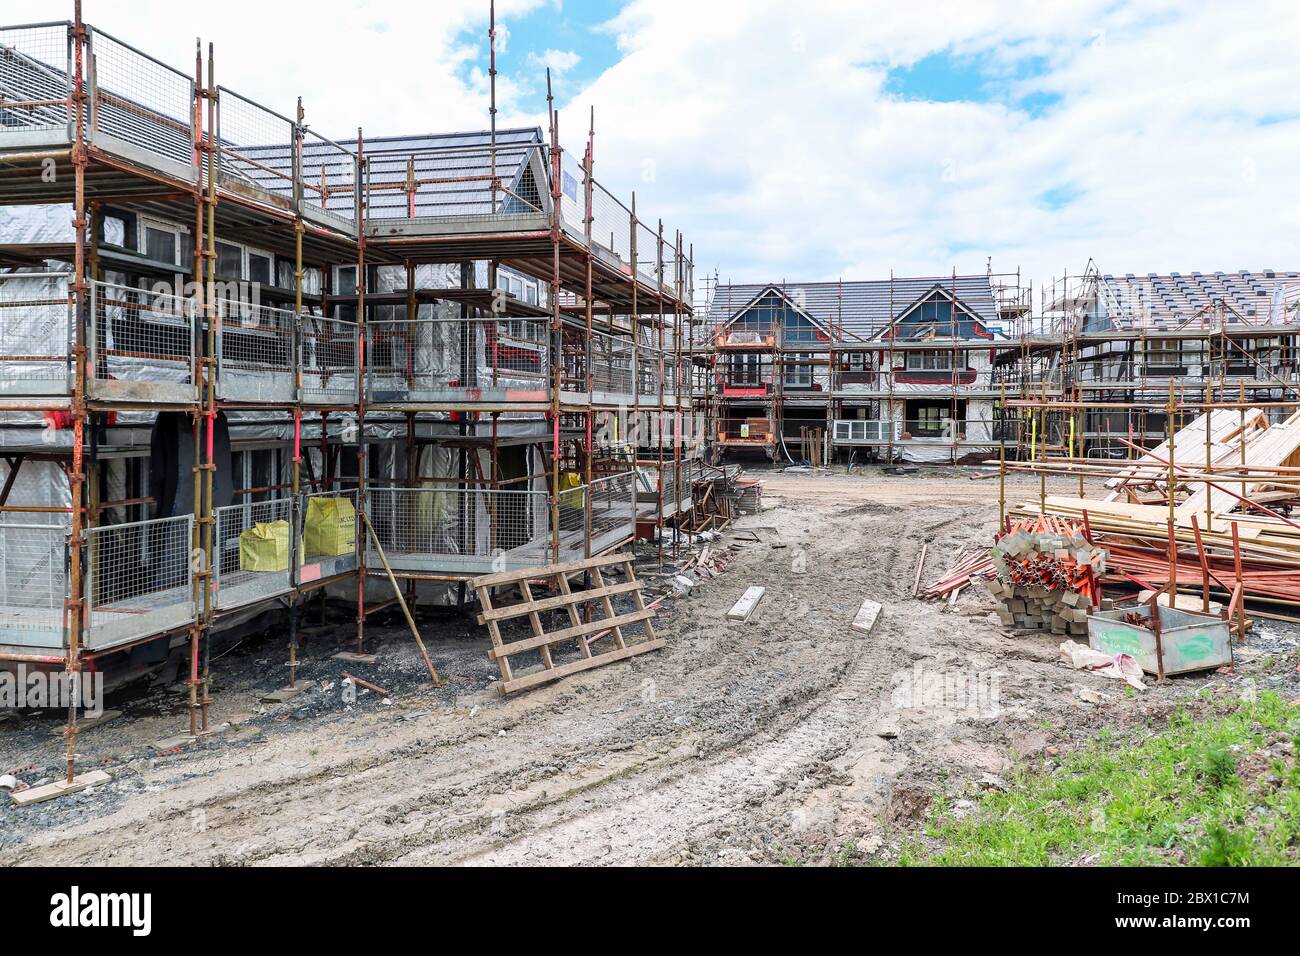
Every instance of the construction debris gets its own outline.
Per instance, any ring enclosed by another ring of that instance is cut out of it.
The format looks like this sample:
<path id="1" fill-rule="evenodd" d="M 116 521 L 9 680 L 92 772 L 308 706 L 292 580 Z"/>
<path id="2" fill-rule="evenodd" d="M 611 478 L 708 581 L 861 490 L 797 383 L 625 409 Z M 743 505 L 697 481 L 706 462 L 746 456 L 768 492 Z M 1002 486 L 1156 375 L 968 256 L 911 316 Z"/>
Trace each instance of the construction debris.
<path id="1" fill-rule="evenodd" d="M 492 642 L 490 657 L 498 662 L 501 675 L 498 691 L 503 695 L 663 647 L 665 642 L 657 637 L 652 621 L 655 611 L 644 602 L 641 583 L 636 577 L 633 554 L 622 553 L 476 577 L 469 582 L 483 609 L 476 619 L 488 627 Z M 500 628 L 505 621 L 527 617 L 533 633 L 529 638 L 507 640 Z M 541 657 L 541 666 L 519 676 L 514 672 L 509 658 L 527 651 L 536 651 Z M 494 605 L 494 591 L 517 589 L 523 600 L 504 606 Z M 580 657 L 563 663 L 556 662 L 557 645 L 573 641 Z M 543 616 L 558 611 L 566 614 L 569 627 L 547 631 Z M 613 597 L 629 595 L 636 609 L 627 613 L 616 613 Z M 630 643 L 624 629 L 637 625 L 644 629 L 644 638 L 638 643 Z M 622 583 L 607 583 L 603 571 L 620 569 L 626 580 Z M 569 579 L 576 575 L 588 576 L 592 587 L 573 589 Z M 613 639 L 607 651 L 592 650 L 595 644 L 611 634 Z M 538 584 L 554 596 L 538 598 L 534 595 L 533 587 Z"/>
<path id="2" fill-rule="evenodd" d="M 990 556 L 991 574 L 980 578 L 999 604 L 996 613 L 1005 626 L 1026 630 L 1049 630 L 1056 634 L 1088 634 L 1088 614 L 1101 603 L 1098 575 L 1105 570 L 1106 552 L 1089 543 L 1082 526 L 1049 517 L 1012 523 L 996 538 Z"/>
<path id="3" fill-rule="evenodd" d="M 1143 671 L 1133 657 L 1124 653 L 1109 654 L 1072 640 L 1067 640 L 1059 646 L 1060 658 L 1076 669 L 1085 669 L 1109 678 L 1124 680 L 1128 684 L 1139 690 L 1146 690 L 1146 684 L 1142 681 Z"/>
<path id="4" fill-rule="evenodd" d="M 383 697 L 392 697 L 391 692 L 379 686 L 350 674 L 351 673 L 345 671 L 340 674 L 343 681 L 366 689 Z"/>
<path id="5" fill-rule="evenodd" d="M 765 587 L 753 586 L 747 589 L 741 597 L 726 614 L 727 619 L 746 623 L 754 613 L 765 594 Z"/>
<path id="6" fill-rule="evenodd" d="M 870 599 L 865 599 L 862 604 L 852 624 L 850 629 L 866 634 L 870 633 L 878 620 L 883 608 L 881 604 Z"/>

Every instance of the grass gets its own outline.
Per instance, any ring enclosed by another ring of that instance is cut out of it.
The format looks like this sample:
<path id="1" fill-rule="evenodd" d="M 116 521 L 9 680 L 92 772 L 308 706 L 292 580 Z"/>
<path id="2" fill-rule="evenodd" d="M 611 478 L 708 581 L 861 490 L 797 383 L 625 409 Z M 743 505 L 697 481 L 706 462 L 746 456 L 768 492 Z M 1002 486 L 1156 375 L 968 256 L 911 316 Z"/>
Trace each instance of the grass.
<path id="1" fill-rule="evenodd" d="M 1049 865 L 1085 860 L 1103 865 L 1142 865 L 1176 863 L 1211 866 L 1300 864 L 1300 768 L 1295 753 L 1267 764 L 1246 759 L 1280 737 L 1300 744 L 1300 707 L 1263 692 L 1256 701 L 1219 703 L 1200 717 L 1181 707 L 1161 731 L 1124 740 L 1104 730 L 1085 751 L 1066 757 L 1052 773 L 1018 769 L 1007 790 L 984 795 L 967 815 L 958 818 L 947 801 L 937 802 L 922 835 L 907 841 L 898 862 L 903 865 Z M 1258 784 L 1261 773 L 1282 778 L 1279 785 Z"/>

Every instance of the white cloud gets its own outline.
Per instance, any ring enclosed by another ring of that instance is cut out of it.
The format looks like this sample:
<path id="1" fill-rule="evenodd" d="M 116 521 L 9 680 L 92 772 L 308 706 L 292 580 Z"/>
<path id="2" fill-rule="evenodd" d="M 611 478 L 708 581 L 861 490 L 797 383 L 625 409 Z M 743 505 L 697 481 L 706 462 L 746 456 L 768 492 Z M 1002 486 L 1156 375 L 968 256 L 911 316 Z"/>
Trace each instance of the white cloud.
<path id="1" fill-rule="evenodd" d="M 695 243 L 698 264 L 736 279 L 870 277 L 983 270 L 990 254 L 995 268 L 1021 268 L 1037 280 L 1084 266 L 1090 256 L 1111 271 L 1300 267 L 1296 240 L 1300 203 L 1289 175 L 1300 149 L 1300 121 L 1259 124 L 1264 117 L 1300 114 L 1300 63 L 1292 52 L 1300 17 L 1293 3 L 1265 2 L 1239 7 L 1148 2 L 1119 7 L 1103 0 L 986 4 L 759 2 L 733 6 L 670 0 L 636 0 L 610 25 L 626 57 L 572 99 L 580 115 L 589 101 L 597 110 L 597 177 L 638 190 L 639 207 L 663 216 Z M 1003 62 L 1031 55 L 1045 57 L 1048 73 L 1017 85 L 1014 92 L 1051 91 L 1063 99 L 1038 119 L 999 103 L 900 102 L 881 93 L 887 69 L 944 49 Z M 1078 199 L 1054 210 L 1040 197 L 1059 186 L 1078 190 Z M 644 160 L 652 159 L 659 174 L 652 184 L 635 178 Z"/>
<path id="2" fill-rule="evenodd" d="M 530 53 L 527 58 L 530 66 L 540 70 L 550 69 L 553 75 L 563 75 L 575 67 L 581 60 L 580 55 L 570 50 L 547 49 L 542 54 Z"/>
<path id="3" fill-rule="evenodd" d="M 624 57 L 581 90 L 562 90 L 563 136 L 571 149 L 583 149 L 589 106 L 596 108 L 596 176 L 622 197 L 635 188 L 644 217 L 684 230 L 702 272 L 717 264 L 724 278 L 856 278 L 969 271 L 1020 266 L 1037 281 L 1096 259 L 1109 272 L 1300 267 L 1296 238 L 1300 199 L 1291 177 L 1300 145 L 1300 59 L 1294 56 L 1300 9 L 1286 0 L 1260 0 L 1247 6 L 1150 0 L 1120 6 L 1109 0 L 1011 0 L 997 4 L 756 0 L 731 4 L 678 0 L 632 0 L 608 25 Z M 311 8 L 244 0 L 178 10 L 161 0 L 117 4 L 86 0 L 86 19 L 184 69 L 193 70 L 193 36 L 217 42 L 218 81 L 289 116 L 300 92 L 313 127 L 336 138 L 354 135 L 358 125 L 375 134 L 485 127 L 487 120 L 487 0 L 445 0 L 437 5 L 356 0 L 318 3 Z M 1012 93 L 1049 92 L 1062 100 L 1036 119 L 1001 102 L 931 103 L 896 100 L 882 92 L 888 69 L 945 49 L 961 56 L 982 56 L 1005 68 L 1029 55 L 1043 57 L 1049 72 L 1016 83 Z M 502 124 L 542 121 L 538 86 L 501 75 L 498 90 Z M 514 23 L 546 0 L 499 0 L 498 23 Z M 28 1 L 0 0 L 0 23 L 31 20 Z M 1041 197 L 1050 190 L 1077 191 L 1077 198 L 1055 210 Z M 579 49 L 541 54 L 558 71 Z"/>

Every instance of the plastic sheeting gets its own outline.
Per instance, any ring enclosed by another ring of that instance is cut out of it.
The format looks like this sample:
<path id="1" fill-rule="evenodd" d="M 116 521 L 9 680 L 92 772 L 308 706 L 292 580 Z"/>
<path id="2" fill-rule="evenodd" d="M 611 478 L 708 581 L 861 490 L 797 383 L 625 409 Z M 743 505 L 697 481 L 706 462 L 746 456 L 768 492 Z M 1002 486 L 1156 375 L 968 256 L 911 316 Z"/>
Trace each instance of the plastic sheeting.
<path id="1" fill-rule="evenodd" d="M 0 235 L 4 236 L 5 243 L 15 245 L 73 243 L 76 237 L 73 226 L 74 208 L 70 203 L 26 206 L 0 206 Z"/>

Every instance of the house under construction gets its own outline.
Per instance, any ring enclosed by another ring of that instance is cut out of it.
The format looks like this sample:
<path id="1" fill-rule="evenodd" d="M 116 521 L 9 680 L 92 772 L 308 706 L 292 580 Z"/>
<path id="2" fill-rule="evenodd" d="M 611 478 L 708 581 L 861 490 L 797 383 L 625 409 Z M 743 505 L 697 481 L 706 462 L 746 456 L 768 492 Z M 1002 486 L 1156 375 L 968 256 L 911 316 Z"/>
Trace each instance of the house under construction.
<path id="1" fill-rule="evenodd" d="M 1300 273 L 1269 270 L 1136 276 L 1103 274 L 1091 263 L 1082 275 L 1060 277 L 1034 291 L 1017 273 L 820 283 L 718 284 L 710 298 L 706 321 L 695 328 L 694 348 L 710 355 L 714 370 L 708 429 L 714 455 L 757 450 L 776 462 L 809 455 L 808 434 L 820 436 L 819 460 L 950 462 L 1032 457 L 1043 450 L 1068 450 L 1082 458 L 1123 459 L 1166 438 L 1170 384 L 1182 405 L 1201 398 L 1267 404 L 1295 398 L 1300 387 L 1296 340 L 1300 330 Z M 1183 427 L 1198 413 L 1175 409 L 1175 428 Z M 1286 409 L 1274 404 L 1274 418 Z"/>
<path id="2" fill-rule="evenodd" d="M 393 602 L 393 590 L 378 591 L 379 548 L 410 600 L 463 601 L 468 576 L 608 553 L 641 534 L 659 538 L 690 508 L 701 448 L 693 394 L 708 384 L 704 358 L 681 346 L 692 315 L 693 263 L 686 241 L 606 190 L 595 177 L 594 131 L 578 153 L 563 150 L 555 111 L 547 129 L 495 129 L 479 133 L 328 140 L 308 126 L 302 100 L 277 113 L 219 84 L 211 47 L 185 72 L 81 21 L 78 3 L 75 20 L 0 28 L 0 552 L 0 661 L 129 677 L 180 663 L 189 679 L 192 731 L 205 727 L 210 636 L 288 609 L 290 685 L 303 606 L 329 593 L 356 606 L 356 649 L 362 650 L 366 617 Z M 75 753 L 75 713 L 67 751 Z"/>
<path id="3" fill-rule="evenodd" d="M 872 281 L 717 285 L 697 339 L 713 352 L 715 372 L 711 436 L 716 454 L 755 449 L 776 461 L 793 460 L 790 444 L 797 439 L 807 453 L 809 433 L 820 436 L 812 453 L 825 460 L 948 462 L 986 456 L 1002 444 L 1016 444 L 1014 424 L 1003 420 L 999 402 L 1005 382 L 996 356 L 1014 347 L 1013 331 L 1029 310 L 1030 294 L 1017 275 L 953 275 L 945 277 L 896 277 Z"/>
<path id="4" fill-rule="evenodd" d="M 1167 438 L 1171 387 L 1177 405 L 1173 426 L 1181 429 L 1200 413 L 1192 406 L 1213 401 L 1272 405 L 1272 418 L 1288 414 L 1280 403 L 1296 399 L 1300 384 L 1296 345 L 1300 329 L 1300 272 L 1276 270 L 1107 275 L 1090 263 L 1082 275 L 1060 277 L 1041 288 L 1038 313 L 1025 319 L 1017 336 L 1018 348 L 999 357 L 1015 386 L 1008 391 L 1025 407 L 1037 402 L 1035 411 L 1023 414 L 1025 436 L 1037 431 L 1051 448 L 1073 447 L 1078 458 L 1119 459 L 1133 456 L 1131 442 L 1148 447 Z"/>

